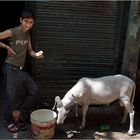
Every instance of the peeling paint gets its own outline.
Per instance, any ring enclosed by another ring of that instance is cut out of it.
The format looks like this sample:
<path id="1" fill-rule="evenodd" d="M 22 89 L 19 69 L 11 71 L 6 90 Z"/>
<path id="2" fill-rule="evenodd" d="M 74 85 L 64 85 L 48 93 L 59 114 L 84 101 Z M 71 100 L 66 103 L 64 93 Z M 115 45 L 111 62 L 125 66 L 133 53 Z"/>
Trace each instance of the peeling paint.
<path id="1" fill-rule="evenodd" d="M 129 26 L 128 31 L 128 35 L 129 37 L 132 36 L 136 39 L 138 30 L 139 30 L 140 26 L 140 24 L 138 24 L 130 23 Z"/>
<path id="2" fill-rule="evenodd" d="M 139 14 L 138 14 L 140 10 L 139 9 L 140 2 L 132 1 L 130 6 L 129 21 L 127 32 L 126 39 L 125 45 L 126 44 L 124 52 L 122 68 L 122 72 L 125 76 L 127 73 L 127 76 L 134 80 L 136 79 L 136 74 L 138 61 L 139 51 L 139 45 L 138 45 L 140 40 L 139 36 L 140 24 L 140 19 Z"/>

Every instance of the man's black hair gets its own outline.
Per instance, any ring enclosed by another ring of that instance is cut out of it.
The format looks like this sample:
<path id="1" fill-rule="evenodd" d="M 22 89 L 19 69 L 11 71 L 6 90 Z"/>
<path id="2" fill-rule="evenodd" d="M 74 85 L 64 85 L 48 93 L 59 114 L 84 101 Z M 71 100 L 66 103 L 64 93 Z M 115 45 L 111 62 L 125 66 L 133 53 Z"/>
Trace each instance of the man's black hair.
<path id="1" fill-rule="evenodd" d="M 21 12 L 21 17 L 22 19 L 27 18 L 33 18 L 31 19 L 35 20 L 35 15 L 32 11 L 26 10 L 25 10 Z"/>

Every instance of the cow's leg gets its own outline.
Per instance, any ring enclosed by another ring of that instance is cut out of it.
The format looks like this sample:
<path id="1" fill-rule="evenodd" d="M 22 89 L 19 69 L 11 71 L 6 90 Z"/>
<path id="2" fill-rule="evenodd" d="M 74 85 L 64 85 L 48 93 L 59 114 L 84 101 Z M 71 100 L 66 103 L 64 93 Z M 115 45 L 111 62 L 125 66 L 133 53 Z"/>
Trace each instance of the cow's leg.
<path id="1" fill-rule="evenodd" d="M 125 121 L 125 120 L 127 116 L 126 110 L 127 111 L 128 111 L 130 119 L 130 123 L 128 133 L 128 135 L 134 135 L 135 134 L 134 131 L 134 111 L 132 106 L 130 102 L 131 101 L 126 100 L 128 101 L 123 101 L 124 105 L 126 109 L 123 120 L 121 121 Z"/>
<path id="2" fill-rule="evenodd" d="M 123 120 L 122 118 L 121 124 L 126 123 L 127 115 L 128 117 L 128 112 L 124 106 L 124 111 Z"/>
<path id="3" fill-rule="evenodd" d="M 83 106 L 82 104 L 82 126 L 81 124 L 80 129 L 83 129 L 85 127 L 86 119 L 86 115 L 88 107 L 88 104 L 84 104 Z"/>
<path id="4" fill-rule="evenodd" d="M 130 120 L 130 124 L 129 128 L 128 135 L 134 135 L 135 134 L 134 131 L 134 127 L 133 129 L 134 125 L 134 112 L 135 114 L 134 110 L 132 113 L 129 113 Z"/>

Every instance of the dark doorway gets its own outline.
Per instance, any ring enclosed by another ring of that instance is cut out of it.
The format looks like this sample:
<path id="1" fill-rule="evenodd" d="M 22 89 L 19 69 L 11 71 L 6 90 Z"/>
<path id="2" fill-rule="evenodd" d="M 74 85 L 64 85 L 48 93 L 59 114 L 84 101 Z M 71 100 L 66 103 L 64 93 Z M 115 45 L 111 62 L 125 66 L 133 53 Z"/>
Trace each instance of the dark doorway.
<path id="1" fill-rule="evenodd" d="M 19 23 L 19 17 L 22 10 L 23 10 L 25 6 L 24 1 L 20 2 L 16 1 L 1 1 L 0 4 L 0 32 L 1 32 L 9 28 L 11 28 L 18 25 Z M 1 68 L 6 56 L 6 50 L 1 48 L 0 49 L 0 70 Z M 7 42 L 7 40 L 2 40 L 2 42 Z M 8 11 L 10 12 L 7 12 Z"/>
<path id="2" fill-rule="evenodd" d="M 136 82 L 136 90 L 135 101 L 135 105 L 138 109 L 139 108 L 140 96 L 139 92 L 140 94 L 140 54 L 139 52 L 138 64 L 137 69 Z"/>
<path id="3" fill-rule="evenodd" d="M 16 1 L 0 1 L 0 32 L 1 32 L 9 28 L 11 28 L 15 26 L 18 26 L 19 22 L 19 17 L 21 12 L 25 7 L 24 1 L 20 2 Z M 6 57 L 7 53 L 6 49 L 0 48 L 0 96 L 2 92 L 2 89 L 3 78 L 2 71 L 2 66 Z M 8 43 L 9 42 L 5 39 L 6 40 L 0 40 L 0 41 L 4 43 Z"/>

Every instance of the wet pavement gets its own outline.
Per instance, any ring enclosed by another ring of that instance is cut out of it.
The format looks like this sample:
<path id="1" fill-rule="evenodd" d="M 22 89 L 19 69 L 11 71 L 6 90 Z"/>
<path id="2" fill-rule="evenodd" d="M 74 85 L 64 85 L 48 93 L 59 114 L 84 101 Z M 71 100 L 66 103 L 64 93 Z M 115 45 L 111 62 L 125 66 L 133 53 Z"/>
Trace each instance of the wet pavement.
<path id="1" fill-rule="evenodd" d="M 122 108 L 121 110 L 118 106 L 108 107 L 101 106 L 99 107 L 89 107 L 87 114 L 87 118 L 86 127 L 82 130 L 79 129 L 79 127 L 81 123 L 81 107 L 79 110 L 79 114 L 78 118 L 75 117 L 75 113 L 74 112 L 70 112 L 63 125 L 60 125 L 56 126 L 54 138 L 53 139 L 100 139 L 113 139 L 120 140 L 131 139 L 135 140 L 140 139 L 140 113 L 138 113 L 139 111 L 135 111 L 135 117 L 134 128 L 136 133 L 137 134 L 133 136 L 129 136 L 128 137 L 127 132 L 129 128 L 129 117 L 128 115 L 127 123 L 122 125 L 121 126 L 119 122 L 121 121 L 122 113 Z M 12 133 L 8 132 L 6 128 L 2 125 L 2 121 L 1 120 L 0 127 L 0 139 L 33 139 L 31 128 L 29 123 L 29 125 L 28 130 L 19 132 L 17 135 L 14 135 Z M 102 125 L 108 125 L 110 129 L 109 130 L 104 132 L 100 130 Z"/>

